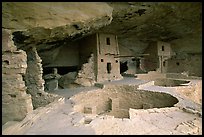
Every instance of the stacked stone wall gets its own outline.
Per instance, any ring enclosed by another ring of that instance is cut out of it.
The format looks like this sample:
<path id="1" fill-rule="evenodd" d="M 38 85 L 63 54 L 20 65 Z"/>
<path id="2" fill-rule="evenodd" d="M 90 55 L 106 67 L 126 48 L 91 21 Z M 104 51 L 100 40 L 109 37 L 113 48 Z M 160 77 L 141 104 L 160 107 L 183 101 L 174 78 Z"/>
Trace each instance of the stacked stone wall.
<path id="1" fill-rule="evenodd" d="M 26 72 L 27 66 L 27 56 L 25 52 L 26 51 L 18 50 L 17 49 L 12 40 L 12 36 L 11 31 L 4 29 L 2 31 L 2 125 L 9 121 L 20 121 L 30 112 L 32 112 L 33 108 L 31 97 L 31 95 L 27 94 L 26 93 L 26 88 L 25 83 L 23 80 L 23 76 Z"/>

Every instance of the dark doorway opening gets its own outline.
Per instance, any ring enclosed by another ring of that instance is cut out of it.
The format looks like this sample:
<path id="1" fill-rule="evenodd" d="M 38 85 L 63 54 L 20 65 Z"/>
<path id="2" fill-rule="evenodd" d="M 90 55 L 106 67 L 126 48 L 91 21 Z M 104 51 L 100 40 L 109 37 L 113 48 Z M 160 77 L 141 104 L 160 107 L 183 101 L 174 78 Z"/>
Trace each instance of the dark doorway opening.
<path id="1" fill-rule="evenodd" d="M 43 76 L 47 74 L 53 73 L 53 68 L 57 68 L 58 72 L 58 74 L 63 75 L 68 74 L 66 73 L 78 71 L 78 66 L 69 66 L 67 67 L 44 67 L 43 70 Z"/>
<path id="2" fill-rule="evenodd" d="M 162 46 L 162 51 L 164 51 L 164 46 Z"/>
<path id="3" fill-rule="evenodd" d="M 107 64 L 107 72 L 110 73 L 111 73 L 111 63 L 109 61 Z"/>
<path id="4" fill-rule="evenodd" d="M 110 45 L 110 38 L 106 38 L 106 45 Z"/>
<path id="5" fill-rule="evenodd" d="M 120 74 L 123 73 L 128 70 L 127 61 L 123 62 L 120 62 Z"/>

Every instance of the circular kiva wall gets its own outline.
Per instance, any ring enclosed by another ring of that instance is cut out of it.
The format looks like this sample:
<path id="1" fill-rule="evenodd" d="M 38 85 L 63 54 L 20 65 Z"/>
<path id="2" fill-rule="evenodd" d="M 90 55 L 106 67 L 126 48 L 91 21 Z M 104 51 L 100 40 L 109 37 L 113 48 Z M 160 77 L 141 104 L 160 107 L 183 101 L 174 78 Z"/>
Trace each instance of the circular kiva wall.
<path id="1" fill-rule="evenodd" d="M 132 88 L 122 87 L 117 87 L 117 88 L 102 90 L 92 91 L 81 93 L 76 95 L 71 98 L 74 102 L 75 104 L 74 109 L 79 112 L 87 114 L 97 114 L 99 115 L 104 114 L 113 116 L 116 118 L 129 118 L 129 108 L 136 109 L 143 109 L 158 108 L 173 107 L 178 101 L 177 99 L 169 94 L 165 93 L 149 91 L 137 90 L 132 90 Z"/>
<path id="2" fill-rule="evenodd" d="M 187 84 L 191 81 L 182 80 L 170 79 L 164 78 L 160 78 L 155 80 L 154 81 L 154 85 L 161 86 L 170 87 L 181 86 L 185 86 L 181 84 Z"/>

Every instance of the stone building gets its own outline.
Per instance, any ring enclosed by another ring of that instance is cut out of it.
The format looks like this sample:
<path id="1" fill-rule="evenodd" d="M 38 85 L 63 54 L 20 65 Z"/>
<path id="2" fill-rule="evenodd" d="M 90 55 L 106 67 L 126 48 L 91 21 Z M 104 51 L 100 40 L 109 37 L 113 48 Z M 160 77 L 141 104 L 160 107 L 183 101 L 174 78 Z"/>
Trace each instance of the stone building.
<path id="1" fill-rule="evenodd" d="M 84 62 L 83 59 L 87 58 L 89 56 L 93 53 L 94 59 L 94 66 L 93 71 L 95 75 L 95 79 L 93 79 L 97 82 L 101 82 L 109 80 L 114 80 L 121 79 L 122 77 L 120 74 L 120 61 L 118 56 L 119 54 L 119 49 L 118 45 L 117 36 L 112 34 L 96 33 L 81 40 L 79 49 L 81 61 Z"/>

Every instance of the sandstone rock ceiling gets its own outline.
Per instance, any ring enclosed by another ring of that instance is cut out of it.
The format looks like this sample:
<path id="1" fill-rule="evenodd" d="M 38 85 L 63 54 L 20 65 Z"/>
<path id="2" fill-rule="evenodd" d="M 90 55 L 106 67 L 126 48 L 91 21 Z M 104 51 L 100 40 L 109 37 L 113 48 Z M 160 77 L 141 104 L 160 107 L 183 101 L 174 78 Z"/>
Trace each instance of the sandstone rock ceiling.
<path id="1" fill-rule="evenodd" d="M 160 40 L 170 42 L 177 39 L 181 39 L 188 36 L 198 36 L 195 38 L 200 39 L 202 34 L 202 21 L 201 17 L 202 15 L 202 10 L 201 3 L 177 2 L 159 2 L 161 3 L 149 2 L 146 3 L 142 2 L 140 3 L 136 2 L 130 2 L 126 3 L 109 3 L 114 8 L 113 13 L 113 18 L 112 22 L 109 26 L 105 27 L 103 31 L 117 34 L 120 44 L 127 47 L 132 50 L 139 53 L 143 51 L 144 48 L 146 48 L 147 43 L 154 41 Z"/>
<path id="2" fill-rule="evenodd" d="M 64 42 L 68 42 L 96 32 L 96 31 L 108 33 L 115 33 L 118 37 L 119 45 L 127 48 L 136 53 L 142 53 L 148 44 L 150 42 L 160 40 L 169 42 L 186 37 L 194 37 L 196 41 L 201 41 L 202 31 L 202 3 L 198 2 L 111 2 L 107 3 L 75 3 L 57 4 L 55 8 L 49 8 L 54 6 L 51 4 L 43 7 L 40 4 L 42 13 L 40 15 L 35 8 L 34 11 L 39 14 L 39 16 L 33 17 L 23 17 L 23 14 L 15 16 L 15 14 L 5 10 L 9 4 L 7 6 L 3 4 L 3 28 L 13 27 L 11 23 L 9 27 L 9 21 L 16 22 L 20 21 L 19 19 L 13 17 L 21 17 L 21 19 L 29 19 L 32 23 L 26 23 L 20 26 L 17 24 L 13 24 L 16 28 L 12 28 L 18 32 L 14 32 L 14 40 L 19 47 L 25 47 L 25 45 L 29 45 L 36 44 L 39 50 L 46 50 L 54 46 L 56 47 L 63 44 Z M 76 17 L 75 15 L 65 11 L 72 7 L 72 12 L 79 13 Z M 38 21 L 41 26 L 36 26 L 31 24 Z M 40 21 L 43 16 L 47 16 L 47 20 Z M 21 6 L 21 8 L 26 8 L 26 6 Z"/>

